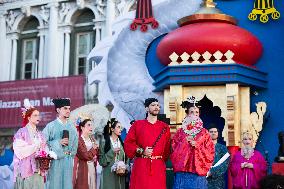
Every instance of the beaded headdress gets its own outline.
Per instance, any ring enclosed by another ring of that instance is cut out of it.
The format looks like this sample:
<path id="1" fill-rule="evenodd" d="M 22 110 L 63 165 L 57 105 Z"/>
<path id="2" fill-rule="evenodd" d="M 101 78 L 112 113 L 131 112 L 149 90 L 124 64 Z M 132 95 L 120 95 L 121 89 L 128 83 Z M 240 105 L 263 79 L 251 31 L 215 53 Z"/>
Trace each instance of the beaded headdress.
<path id="1" fill-rule="evenodd" d="M 183 100 L 181 105 L 183 107 L 181 108 L 188 109 L 192 107 L 200 107 L 199 103 L 196 99 L 196 97 L 192 96 L 188 97 L 184 102 Z"/>

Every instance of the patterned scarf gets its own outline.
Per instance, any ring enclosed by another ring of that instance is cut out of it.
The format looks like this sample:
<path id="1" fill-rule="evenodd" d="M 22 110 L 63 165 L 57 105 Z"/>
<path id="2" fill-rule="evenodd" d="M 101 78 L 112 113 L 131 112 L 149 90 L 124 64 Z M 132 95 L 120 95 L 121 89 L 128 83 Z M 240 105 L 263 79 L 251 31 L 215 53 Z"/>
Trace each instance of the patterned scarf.
<path id="1" fill-rule="evenodd" d="M 200 131 L 201 133 L 201 131 L 203 127 L 203 123 L 201 119 L 198 116 L 190 115 L 188 116 L 183 120 L 182 124 L 182 128 L 185 134 L 189 135 L 193 140 Z"/>

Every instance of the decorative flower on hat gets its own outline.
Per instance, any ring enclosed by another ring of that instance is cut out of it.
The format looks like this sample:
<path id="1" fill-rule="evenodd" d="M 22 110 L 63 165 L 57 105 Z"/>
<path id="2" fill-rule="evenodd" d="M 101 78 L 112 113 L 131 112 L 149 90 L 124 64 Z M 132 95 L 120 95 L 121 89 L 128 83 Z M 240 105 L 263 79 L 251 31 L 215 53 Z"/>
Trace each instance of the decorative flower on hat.
<path id="1" fill-rule="evenodd" d="M 76 121 L 76 125 L 79 125 L 81 121 L 81 117 L 78 117 Z"/>
<path id="2" fill-rule="evenodd" d="M 34 106 L 32 106 L 29 100 L 30 99 L 24 99 L 24 108 L 21 108 L 22 113 L 22 117 L 25 118 L 27 110 L 32 109 L 30 108 L 34 108 Z"/>
<path id="3" fill-rule="evenodd" d="M 83 121 L 87 119 L 93 120 L 92 119 L 89 115 L 81 113 L 79 113 L 75 123 L 77 124 L 75 125 L 78 125 Z"/>

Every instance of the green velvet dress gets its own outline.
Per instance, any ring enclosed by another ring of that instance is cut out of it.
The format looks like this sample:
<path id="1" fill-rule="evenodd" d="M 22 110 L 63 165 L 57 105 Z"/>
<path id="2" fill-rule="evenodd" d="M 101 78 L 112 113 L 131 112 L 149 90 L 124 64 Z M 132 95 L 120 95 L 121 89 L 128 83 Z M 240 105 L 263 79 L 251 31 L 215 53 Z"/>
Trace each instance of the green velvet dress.
<path id="1" fill-rule="evenodd" d="M 111 144 L 111 149 L 107 152 L 106 153 L 104 152 L 105 142 L 103 139 L 100 143 L 99 163 L 103 168 L 102 171 L 100 183 L 100 189 L 125 189 L 125 182 L 126 176 L 120 176 L 116 174 L 117 173 L 111 171 L 111 168 L 116 161 L 125 161 L 125 153 L 122 145 L 120 145 L 120 150 L 121 148 L 119 155 L 116 157 L 114 153 L 114 149 L 112 145 Z"/>

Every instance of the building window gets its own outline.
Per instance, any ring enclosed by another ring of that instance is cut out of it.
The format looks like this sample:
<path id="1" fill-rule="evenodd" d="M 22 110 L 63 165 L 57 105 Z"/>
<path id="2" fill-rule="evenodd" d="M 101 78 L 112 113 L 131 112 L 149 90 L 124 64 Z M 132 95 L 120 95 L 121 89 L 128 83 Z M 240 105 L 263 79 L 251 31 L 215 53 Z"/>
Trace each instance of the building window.
<path id="1" fill-rule="evenodd" d="M 22 66 L 23 64 L 22 71 L 22 79 L 30 79 L 37 78 L 37 69 L 38 71 L 36 55 L 37 49 L 37 39 L 35 38 L 32 39 L 27 39 L 23 40 L 23 47 Z"/>
<path id="2" fill-rule="evenodd" d="M 71 75 L 75 75 L 82 74 L 87 75 L 91 69 L 91 68 L 87 61 L 88 54 L 90 53 L 92 49 L 95 45 L 95 41 L 98 37 L 94 28 L 95 24 L 94 19 L 95 21 L 95 16 L 91 9 L 85 8 L 86 9 L 81 9 L 75 12 L 72 17 L 71 19 L 73 27 L 73 29 L 71 33 L 70 48 L 70 52 L 74 52 L 74 53 L 70 55 L 70 67 L 69 65 L 70 70 L 69 71 Z"/>
<path id="3" fill-rule="evenodd" d="M 92 32 L 85 32 L 83 33 L 77 33 L 76 36 L 76 59 L 75 57 L 76 62 L 75 66 L 76 74 L 87 74 L 90 70 L 91 69 L 87 63 L 87 57 L 92 48 Z"/>
<path id="4" fill-rule="evenodd" d="M 24 17 L 19 24 L 18 30 L 20 31 L 18 47 L 17 52 L 17 63 L 16 78 L 19 79 L 33 79 L 38 77 L 38 60 L 39 46 L 39 42 L 38 31 L 39 23 L 36 17 L 32 16 L 28 17 Z"/>

